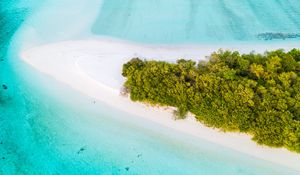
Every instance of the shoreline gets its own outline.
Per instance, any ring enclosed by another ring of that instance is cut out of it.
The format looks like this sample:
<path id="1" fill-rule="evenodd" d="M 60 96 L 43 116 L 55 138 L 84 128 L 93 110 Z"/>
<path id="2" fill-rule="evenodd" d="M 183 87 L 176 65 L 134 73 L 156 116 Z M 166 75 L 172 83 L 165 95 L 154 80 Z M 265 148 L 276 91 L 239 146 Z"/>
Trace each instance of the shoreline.
<path id="1" fill-rule="evenodd" d="M 217 45 L 181 46 L 159 46 L 142 44 L 140 45 L 134 43 L 111 39 L 107 39 L 68 41 L 40 46 L 29 49 L 21 53 L 22 60 L 41 72 L 49 75 L 59 81 L 67 84 L 74 89 L 84 94 L 101 101 L 115 108 L 134 115 L 142 117 L 146 120 L 150 120 L 164 126 L 212 142 L 261 159 L 286 166 L 296 170 L 300 170 L 299 164 L 300 154 L 294 153 L 282 148 L 271 148 L 257 145 L 249 135 L 238 133 L 225 133 L 213 128 L 209 128 L 198 122 L 191 116 L 184 120 L 174 120 L 170 109 L 166 110 L 164 108 L 150 107 L 144 104 L 131 102 L 130 99 L 120 96 L 120 89 L 124 80 L 121 74 L 122 65 L 127 61 L 133 57 L 171 61 L 175 61 L 180 58 L 198 60 L 205 60 L 207 56 L 221 48 L 233 50 L 238 50 L 242 53 L 250 52 L 254 50 L 260 54 L 266 50 L 282 48 L 279 45 L 265 45 L 266 47 L 259 45 Z M 290 49 L 298 46 L 295 42 L 283 49 Z"/>

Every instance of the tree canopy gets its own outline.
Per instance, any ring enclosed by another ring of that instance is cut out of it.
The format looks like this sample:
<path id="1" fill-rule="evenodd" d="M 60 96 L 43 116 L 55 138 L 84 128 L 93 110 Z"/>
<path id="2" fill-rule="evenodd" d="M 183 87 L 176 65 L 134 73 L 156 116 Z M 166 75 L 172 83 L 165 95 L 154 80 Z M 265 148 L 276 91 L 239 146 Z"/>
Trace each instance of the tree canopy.
<path id="1" fill-rule="evenodd" d="M 187 112 L 193 113 L 199 121 L 210 127 L 220 128 L 225 131 L 236 131 L 250 134 L 257 143 L 274 147 L 284 147 L 293 151 L 300 152 L 300 50 L 294 49 L 288 52 L 281 50 L 271 51 L 264 54 L 241 54 L 237 52 L 225 51 L 219 51 L 211 54 L 209 61 L 196 63 L 195 61 L 181 59 L 174 63 L 170 63 L 162 61 L 146 60 L 135 58 L 123 65 L 122 75 L 127 78 L 124 86 L 130 94 L 130 98 L 134 101 L 139 101 L 157 105 L 177 107 L 177 111 L 173 113 L 180 118 L 184 118 Z"/>

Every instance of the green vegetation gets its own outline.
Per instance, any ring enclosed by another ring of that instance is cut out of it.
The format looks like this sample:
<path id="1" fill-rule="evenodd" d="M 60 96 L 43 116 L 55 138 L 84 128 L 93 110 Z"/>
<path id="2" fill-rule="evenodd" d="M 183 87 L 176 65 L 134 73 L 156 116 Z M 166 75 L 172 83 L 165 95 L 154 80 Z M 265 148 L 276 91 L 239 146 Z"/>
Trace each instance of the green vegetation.
<path id="1" fill-rule="evenodd" d="M 237 131 L 250 134 L 257 143 L 275 147 L 284 147 L 296 152 L 300 152 L 300 50 L 294 49 L 288 52 L 282 50 L 278 50 L 261 54 L 257 54 L 251 53 L 242 55 L 237 52 L 221 51 L 212 54 L 209 61 L 196 63 L 190 60 L 178 60 L 177 63 L 169 63 L 162 61 L 148 61 L 135 58 L 123 65 L 123 70 L 122 75 L 128 79 L 124 85 L 125 89 L 129 92 L 132 100 L 149 103 L 154 105 L 171 106 L 178 107 L 174 113 L 177 117 L 182 118 L 189 112 L 193 113 L 199 121 L 210 127 L 220 128 L 225 131 Z"/>

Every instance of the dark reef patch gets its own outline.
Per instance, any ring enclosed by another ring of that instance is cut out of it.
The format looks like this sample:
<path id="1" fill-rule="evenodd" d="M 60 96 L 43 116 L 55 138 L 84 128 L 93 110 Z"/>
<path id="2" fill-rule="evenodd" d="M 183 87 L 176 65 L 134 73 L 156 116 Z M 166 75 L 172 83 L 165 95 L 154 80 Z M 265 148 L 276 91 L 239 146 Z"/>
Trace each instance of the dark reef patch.
<path id="1" fill-rule="evenodd" d="M 267 32 L 265 33 L 261 33 L 257 35 L 257 38 L 261 40 L 276 40 L 274 39 L 280 40 L 291 39 L 300 38 L 300 33 L 283 33 L 279 32 L 275 33 L 271 32 Z"/>
<path id="2" fill-rule="evenodd" d="M 77 153 L 78 154 L 79 154 L 86 150 L 86 148 L 85 147 L 81 147 Z"/>
<path id="3" fill-rule="evenodd" d="M 9 89 L 8 88 L 8 86 L 4 84 L 3 83 L 2 88 L 5 90 Z"/>

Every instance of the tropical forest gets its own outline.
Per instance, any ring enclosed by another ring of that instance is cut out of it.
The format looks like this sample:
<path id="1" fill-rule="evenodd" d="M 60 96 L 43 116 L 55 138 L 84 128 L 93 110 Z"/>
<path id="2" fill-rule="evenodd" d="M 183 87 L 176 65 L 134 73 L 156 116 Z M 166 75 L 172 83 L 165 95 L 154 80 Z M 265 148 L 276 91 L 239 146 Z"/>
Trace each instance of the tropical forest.
<path id="1" fill-rule="evenodd" d="M 127 79 L 124 85 L 124 90 L 130 94 L 131 100 L 142 102 L 156 106 L 168 106 L 175 107 L 174 115 L 175 119 L 184 119 L 189 112 L 194 115 L 198 121 L 210 127 L 217 128 L 225 132 L 240 132 L 250 134 L 253 140 L 259 144 L 274 147 L 284 147 L 292 151 L 300 153 L 300 50 L 294 49 L 287 52 L 283 50 L 270 51 L 263 54 L 258 54 L 253 52 L 248 54 L 241 54 L 235 51 L 226 51 L 220 50 L 211 54 L 206 61 L 196 61 L 185 59 L 180 59 L 175 62 L 170 62 L 150 60 L 145 60 L 137 58 L 132 59 L 123 65 L 122 75 Z"/>

